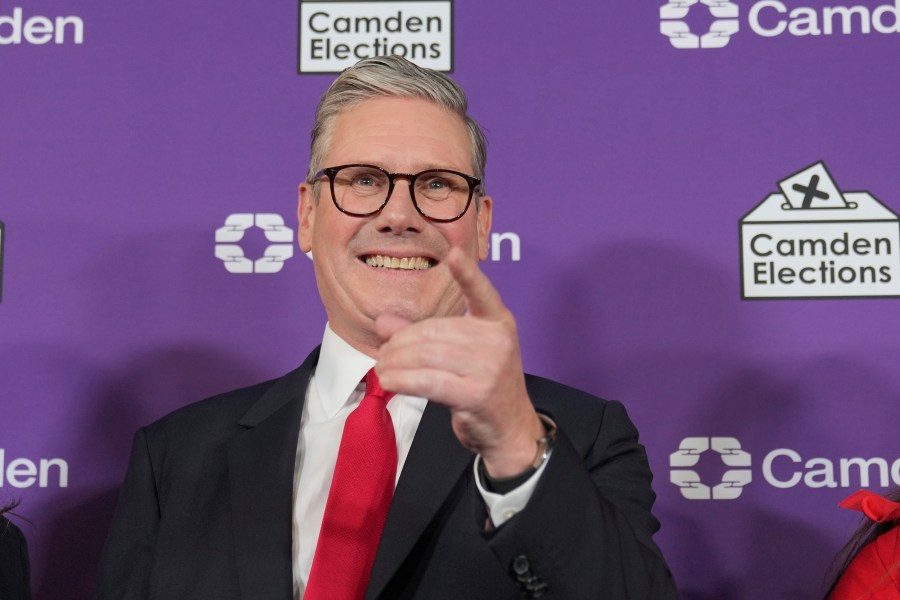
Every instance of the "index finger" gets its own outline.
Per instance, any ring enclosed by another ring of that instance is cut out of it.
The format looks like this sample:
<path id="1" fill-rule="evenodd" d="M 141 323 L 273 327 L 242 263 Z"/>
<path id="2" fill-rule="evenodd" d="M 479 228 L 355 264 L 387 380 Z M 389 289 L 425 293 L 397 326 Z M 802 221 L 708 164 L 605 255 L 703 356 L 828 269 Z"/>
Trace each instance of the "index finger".
<path id="1" fill-rule="evenodd" d="M 468 258 L 460 248 L 453 248 L 447 255 L 447 265 L 453 277 L 458 284 L 465 298 L 469 313 L 474 316 L 488 318 L 501 316 L 505 309 L 499 294 L 485 274 L 479 268 L 476 261 Z"/>

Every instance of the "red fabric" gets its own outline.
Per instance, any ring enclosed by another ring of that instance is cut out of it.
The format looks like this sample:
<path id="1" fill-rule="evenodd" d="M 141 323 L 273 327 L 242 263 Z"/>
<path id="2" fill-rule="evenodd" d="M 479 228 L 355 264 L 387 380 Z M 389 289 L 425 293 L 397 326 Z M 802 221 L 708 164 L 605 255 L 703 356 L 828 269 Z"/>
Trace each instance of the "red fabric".
<path id="1" fill-rule="evenodd" d="M 900 502 L 895 502 L 867 490 L 860 490 L 844 500 L 838 506 L 862 512 L 871 520 L 879 523 L 889 521 L 900 520 Z"/>
<path id="2" fill-rule="evenodd" d="M 900 523 L 866 546 L 860 551 L 847 568 L 829 600 L 900 600 Z M 883 522 L 900 519 L 900 504 L 891 501 L 867 491 L 860 491 L 843 501 L 840 506 L 864 512 L 872 521 Z"/>
<path id="3" fill-rule="evenodd" d="M 344 427 L 336 465 L 310 575 L 304 596 L 304 600 L 361 600 L 364 596 L 394 491 L 397 462 L 397 447 L 392 421 L 386 404 L 394 394 L 386 392 L 381 388 L 373 369 L 366 374 L 366 394 L 360 404 L 348 417 Z"/>

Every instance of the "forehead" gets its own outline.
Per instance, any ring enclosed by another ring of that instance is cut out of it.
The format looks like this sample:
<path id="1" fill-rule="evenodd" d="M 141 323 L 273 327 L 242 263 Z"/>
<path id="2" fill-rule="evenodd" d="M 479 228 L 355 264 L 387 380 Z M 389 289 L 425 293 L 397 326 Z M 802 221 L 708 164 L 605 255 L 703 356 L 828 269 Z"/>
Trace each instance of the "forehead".
<path id="1" fill-rule="evenodd" d="M 405 172 L 441 167 L 468 172 L 473 164 L 468 131 L 462 118 L 444 107 L 424 99 L 387 97 L 368 99 L 340 112 L 333 122 L 325 164 L 329 166 L 358 162 L 375 164 L 394 171 Z"/>

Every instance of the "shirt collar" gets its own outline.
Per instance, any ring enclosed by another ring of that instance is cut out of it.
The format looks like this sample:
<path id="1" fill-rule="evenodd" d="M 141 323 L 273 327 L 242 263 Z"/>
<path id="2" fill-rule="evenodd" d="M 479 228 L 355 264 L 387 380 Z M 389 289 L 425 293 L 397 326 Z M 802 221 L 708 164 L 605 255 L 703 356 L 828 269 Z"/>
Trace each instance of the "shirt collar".
<path id="1" fill-rule="evenodd" d="M 341 338 L 326 323 L 320 354 L 313 381 L 321 403 L 321 407 L 326 417 L 333 417 L 346 405 L 351 395 L 369 370 L 375 366 L 375 359 L 364 354 L 351 346 Z"/>

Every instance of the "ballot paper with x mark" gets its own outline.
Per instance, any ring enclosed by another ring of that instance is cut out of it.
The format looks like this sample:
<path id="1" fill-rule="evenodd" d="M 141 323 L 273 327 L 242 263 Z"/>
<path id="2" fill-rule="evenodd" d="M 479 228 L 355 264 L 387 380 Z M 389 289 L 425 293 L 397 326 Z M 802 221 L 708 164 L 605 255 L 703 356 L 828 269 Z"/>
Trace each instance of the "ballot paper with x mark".
<path id="1" fill-rule="evenodd" d="M 780 188 L 789 206 L 783 208 L 804 209 L 837 208 L 846 208 L 851 207 L 838 188 L 836 183 L 823 162 L 820 161 L 778 182 Z"/>

